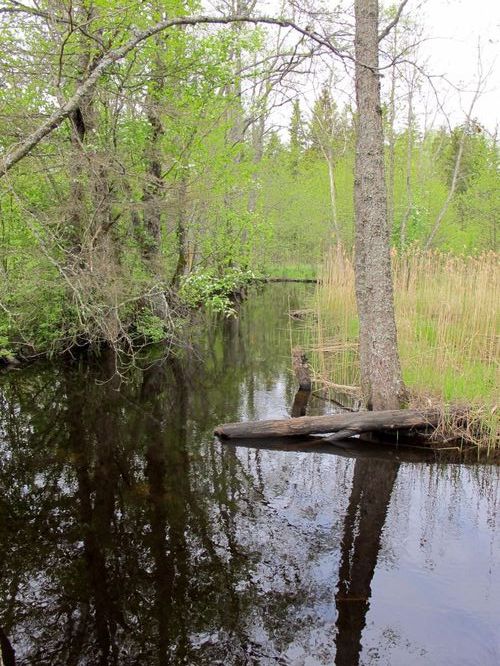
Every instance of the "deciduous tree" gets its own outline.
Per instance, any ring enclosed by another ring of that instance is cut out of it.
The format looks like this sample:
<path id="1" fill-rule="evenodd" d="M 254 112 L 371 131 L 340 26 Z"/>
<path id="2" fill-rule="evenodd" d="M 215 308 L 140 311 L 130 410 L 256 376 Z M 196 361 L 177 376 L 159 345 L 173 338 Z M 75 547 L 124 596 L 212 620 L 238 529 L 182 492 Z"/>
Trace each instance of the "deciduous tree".
<path id="1" fill-rule="evenodd" d="M 398 354 L 391 267 L 390 240 L 387 216 L 387 199 L 384 164 L 384 145 L 380 91 L 378 18 L 379 14 L 378 0 L 355 0 L 356 31 L 355 36 L 355 52 L 356 56 L 355 75 L 357 110 L 357 129 L 355 179 L 355 212 L 356 292 L 360 330 L 359 340 L 362 390 L 366 404 L 371 409 L 396 409 L 404 404 L 406 397 Z"/>

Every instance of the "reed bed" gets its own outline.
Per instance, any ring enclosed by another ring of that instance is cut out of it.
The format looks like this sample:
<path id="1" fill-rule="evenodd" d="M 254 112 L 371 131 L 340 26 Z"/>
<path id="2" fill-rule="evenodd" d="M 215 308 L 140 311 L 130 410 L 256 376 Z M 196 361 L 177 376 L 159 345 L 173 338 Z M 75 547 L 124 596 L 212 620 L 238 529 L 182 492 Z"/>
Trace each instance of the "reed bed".
<path id="1" fill-rule="evenodd" d="M 491 252 L 476 256 L 456 256 L 440 252 L 413 251 L 404 253 L 393 252 L 393 268 L 398 339 L 404 379 L 410 390 L 413 405 L 463 405 L 472 410 L 480 425 L 479 430 L 486 434 L 480 437 L 481 443 L 491 448 L 498 444 L 498 417 L 497 413 L 500 340 L 498 325 L 499 277 L 499 255 Z M 359 386 L 359 370 L 357 345 L 358 329 L 354 283 L 354 269 L 352 257 L 341 247 L 331 249 L 323 267 L 315 297 L 316 316 L 313 321 L 315 345 L 311 351 L 316 381 L 334 393 L 342 393 L 341 386 L 349 387 L 351 401 L 354 387 Z"/>

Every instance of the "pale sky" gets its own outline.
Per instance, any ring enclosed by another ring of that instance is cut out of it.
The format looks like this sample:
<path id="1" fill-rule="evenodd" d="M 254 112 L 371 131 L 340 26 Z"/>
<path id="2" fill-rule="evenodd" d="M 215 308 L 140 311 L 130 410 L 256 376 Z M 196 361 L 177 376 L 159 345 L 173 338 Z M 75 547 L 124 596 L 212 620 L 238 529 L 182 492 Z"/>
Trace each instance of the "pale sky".
<path id="1" fill-rule="evenodd" d="M 483 75 L 488 75 L 481 94 L 471 115 L 492 134 L 498 125 L 500 134 L 500 0 L 409 0 L 404 12 L 423 25 L 425 41 L 421 44 L 418 59 L 427 74 L 442 75 L 447 80 L 433 79 L 445 115 L 437 113 L 434 117 L 437 106 L 434 94 L 429 86 L 415 102 L 419 127 L 430 124 L 439 125 L 449 122 L 453 127 L 463 122 L 477 85 L 479 69 L 478 56 L 480 46 Z M 311 77 L 303 77 L 296 89 L 303 109 L 310 112 L 322 81 Z M 352 9 L 353 0 L 294 0 L 298 8 L 304 3 L 314 10 L 339 5 Z M 348 76 L 335 87 L 336 100 L 352 101 L 352 71 Z M 258 4 L 271 14 L 279 13 L 281 0 L 263 0 Z M 284 128 L 288 127 L 290 111 L 289 107 L 282 107 L 273 115 Z M 381 6 L 399 5 L 401 0 L 380 0 Z M 325 80 L 328 75 L 320 72 L 320 79 Z M 336 70 L 343 72 L 341 66 Z M 389 82 L 386 77 L 386 89 Z"/>
<path id="2" fill-rule="evenodd" d="M 473 115 L 492 132 L 500 122 L 500 0 L 427 0 L 423 6 L 421 16 L 424 23 L 426 36 L 430 39 L 422 47 L 422 52 L 428 59 L 428 69 L 435 73 L 445 74 L 450 80 L 464 88 L 473 89 L 478 77 L 478 41 L 480 45 L 483 70 L 485 74 L 491 70 L 483 92 L 477 103 Z M 452 119 L 458 123 L 470 103 L 470 95 L 450 96 L 445 101 L 446 110 L 452 113 Z M 409 8 L 418 4 L 418 0 L 409 0 Z"/>

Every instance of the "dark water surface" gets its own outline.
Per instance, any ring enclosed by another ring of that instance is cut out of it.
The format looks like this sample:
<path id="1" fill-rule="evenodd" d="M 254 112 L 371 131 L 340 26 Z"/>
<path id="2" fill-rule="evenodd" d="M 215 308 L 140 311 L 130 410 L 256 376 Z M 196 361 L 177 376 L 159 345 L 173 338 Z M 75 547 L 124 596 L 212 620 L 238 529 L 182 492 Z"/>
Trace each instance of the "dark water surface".
<path id="1" fill-rule="evenodd" d="M 207 332 L 202 357 L 136 371 L 127 384 L 109 380 L 106 358 L 98 369 L 41 365 L 0 376 L 0 638 L 4 664 L 166 664 L 429 665 L 496 665 L 500 663 L 500 541 L 498 527 L 499 468 L 409 461 L 318 452 L 280 451 L 223 445 L 213 440 L 212 428 L 222 421 L 287 416 L 293 401 L 294 383 L 288 372 L 290 361 L 290 322 L 285 311 L 305 306 L 306 288 L 274 285 L 244 304 L 240 321 L 227 322 Z M 311 407 L 316 414 L 328 407 L 319 401 Z"/>

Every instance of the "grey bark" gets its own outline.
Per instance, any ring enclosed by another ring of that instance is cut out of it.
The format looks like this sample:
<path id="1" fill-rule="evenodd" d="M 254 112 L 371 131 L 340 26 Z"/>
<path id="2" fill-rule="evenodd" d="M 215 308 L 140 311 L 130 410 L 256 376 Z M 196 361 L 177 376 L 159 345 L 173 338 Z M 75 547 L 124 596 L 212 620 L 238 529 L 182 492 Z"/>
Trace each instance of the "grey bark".
<path id="1" fill-rule="evenodd" d="M 226 424 L 220 425 L 214 430 L 214 434 L 222 439 L 233 438 L 265 438 L 284 437 L 341 432 L 347 437 L 360 433 L 381 431 L 419 429 L 438 426 L 442 418 L 438 410 L 394 410 L 371 412 L 367 411 L 318 416 L 306 416 L 298 418 L 270 420 Z"/>
<path id="2" fill-rule="evenodd" d="M 387 209 L 387 197 L 384 164 L 384 146 L 378 65 L 378 0 L 355 0 L 356 29 L 355 38 L 356 70 L 357 130 L 355 174 L 356 260 L 355 264 L 356 280 L 356 291 L 360 328 L 360 346 L 361 384 L 365 403 L 368 408 L 376 410 L 401 408 L 406 398 L 406 392 L 403 384 L 397 346 Z"/>

